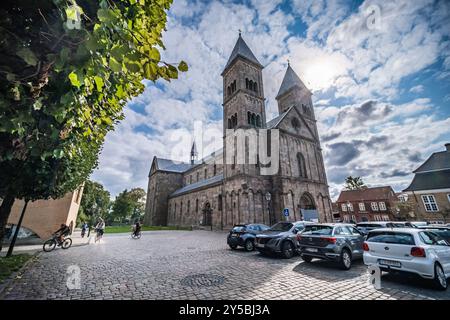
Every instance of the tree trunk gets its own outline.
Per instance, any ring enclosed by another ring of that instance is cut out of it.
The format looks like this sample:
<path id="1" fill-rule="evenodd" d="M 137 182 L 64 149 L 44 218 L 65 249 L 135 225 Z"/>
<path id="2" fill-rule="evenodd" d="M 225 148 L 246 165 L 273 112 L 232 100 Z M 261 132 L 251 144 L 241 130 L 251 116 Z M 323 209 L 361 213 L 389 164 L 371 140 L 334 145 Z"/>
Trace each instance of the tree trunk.
<path id="1" fill-rule="evenodd" d="M 14 196 L 8 194 L 3 200 L 2 204 L 0 206 L 0 253 L 2 249 L 2 247 L 3 239 L 5 234 L 6 226 L 11 210 L 15 200 Z"/>

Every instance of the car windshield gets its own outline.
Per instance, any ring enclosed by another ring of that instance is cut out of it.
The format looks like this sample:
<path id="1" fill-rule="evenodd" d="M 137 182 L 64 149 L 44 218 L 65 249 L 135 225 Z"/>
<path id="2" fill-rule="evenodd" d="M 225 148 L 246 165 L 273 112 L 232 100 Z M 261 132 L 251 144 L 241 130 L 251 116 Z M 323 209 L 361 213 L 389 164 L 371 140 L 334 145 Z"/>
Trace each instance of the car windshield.
<path id="1" fill-rule="evenodd" d="M 428 245 L 448 245 L 446 241 L 433 231 L 434 232 L 425 231 L 424 232 L 420 232 L 420 237 L 423 242 Z"/>
<path id="2" fill-rule="evenodd" d="M 246 230 L 246 226 L 235 226 L 234 228 L 233 226 L 232 232 L 245 232 Z"/>
<path id="3" fill-rule="evenodd" d="M 274 231 L 289 231 L 293 226 L 293 224 L 292 223 L 284 222 L 280 222 L 272 226 L 269 230 Z"/>
<path id="4" fill-rule="evenodd" d="M 269 229 L 271 228 L 265 225 L 260 225 L 261 230 L 264 231 Z"/>
<path id="5" fill-rule="evenodd" d="M 450 230 L 448 229 L 431 229 L 429 230 L 436 234 L 448 241 L 450 241 Z"/>
<path id="6" fill-rule="evenodd" d="M 368 236 L 366 241 L 370 242 L 385 243 L 395 244 L 410 245 L 414 245 L 415 243 L 414 239 L 412 235 L 407 233 L 393 232 L 386 232 L 382 231 L 380 232 L 370 232 Z"/>
<path id="7" fill-rule="evenodd" d="M 332 233 L 333 228 L 331 226 L 315 225 L 307 225 L 302 233 L 302 234 L 319 235 L 331 235 Z"/>
<path id="8" fill-rule="evenodd" d="M 357 227 L 370 228 L 381 228 L 384 226 L 380 224 L 378 224 L 365 223 L 363 224 L 357 224 Z"/>

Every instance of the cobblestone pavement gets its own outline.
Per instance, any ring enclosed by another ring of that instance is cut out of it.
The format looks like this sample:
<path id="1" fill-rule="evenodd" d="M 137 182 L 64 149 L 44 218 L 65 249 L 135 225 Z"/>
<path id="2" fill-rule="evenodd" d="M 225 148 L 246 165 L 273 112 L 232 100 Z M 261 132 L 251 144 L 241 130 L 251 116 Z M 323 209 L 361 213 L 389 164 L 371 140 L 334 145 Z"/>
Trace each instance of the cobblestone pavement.
<path id="1" fill-rule="evenodd" d="M 368 274 L 362 262 L 356 262 L 350 271 L 341 271 L 328 262 L 314 260 L 312 264 L 306 264 L 298 256 L 288 260 L 271 257 L 265 257 L 256 252 L 232 251 L 227 247 L 224 233 L 201 231 L 156 231 L 143 233 L 141 240 L 134 240 L 125 234 L 105 235 L 101 243 L 40 254 L 38 259 L 27 267 L 23 274 L 12 281 L 0 294 L 0 299 L 297 299 L 450 299 L 450 290 L 443 292 L 433 290 L 427 281 L 409 277 L 395 277 L 388 275 L 382 276 L 382 290 L 377 290 L 368 284 Z M 67 282 L 69 275 L 68 268 L 74 265 L 80 267 L 81 289 L 68 289 Z"/>

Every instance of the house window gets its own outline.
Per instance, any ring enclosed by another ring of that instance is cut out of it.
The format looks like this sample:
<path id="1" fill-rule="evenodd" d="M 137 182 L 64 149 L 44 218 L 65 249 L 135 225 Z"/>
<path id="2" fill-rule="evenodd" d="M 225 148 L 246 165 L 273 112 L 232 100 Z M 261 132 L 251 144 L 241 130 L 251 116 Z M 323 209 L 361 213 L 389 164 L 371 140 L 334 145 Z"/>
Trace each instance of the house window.
<path id="1" fill-rule="evenodd" d="M 390 220 L 388 215 L 383 215 L 382 217 L 383 221 L 389 221 Z"/>
<path id="2" fill-rule="evenodd" d="M 345 211 L 346 213 L 347 209 L 347 205 L 345 204 L 343 204 L 341 205 L 342 211 Z"/>
<path id="3" fill-rule="evenodd" d="M 350 219 L 349 215 L 344 215 L 344 222 L 349 222 L 350 220 Z"/>
<path id="4" fill-rule="evenodd" d="M 371 207 L 373 211 L 378 211 L 378 206 L 377 202 L 371 202 Z M 379 221 L 378 219 L 377 221 Z"/>
<path id="5" fill-rule="evenodd" d="M 207 177 L 207 169 L 205 169 L 204 172 L 205 180 Z"/>
<path id="6" fill-rule="evenodd" d="M 197 183 L 199 180 L 199 172 L 197 172 Z"/>
<path id="7" fill-rule="evenodd" d="M 363 203 L 359 203 L 359 210 L 362 211 L 366 211 L 365 206 L 365 204 Z"/>
<path id="8" fill-rule="evenodd" d="M 353 211 L 353 207 L 352 203 L 347 203 L 347 204 L 349 211 Z"/>
<path id="9" fill-rule="evenodd" d="M 214 164 L 213 169 L 213 173 L 215 177 L 216 174 L 216 164 Z"/>
<path id="10" fill-rule="evenodd" d="M 438 207 L 436 202 L 435 199 L 434 195 L 422 195 L 422 198 L 426 211 L 430 212 L 434 212 L 438 211 Z"/>
<path id="11" fill-rule="evenodd" d="M 385 202 L 379 202 L 379 208 L 381 211 L 385 211 L 386 209 L 386 207 Z"/>
<path id="12" fill-rule="evenodd" d="M 355 215 L 352 215 L 352 221 L 355 222 L 356 222 L 356 218 Z"/>
<path id="13" fill-rule="evenodd" d="M 187 207 L 187 212 L 189 215 L 190 211 L 190 200 L 188 200 Z"/>
<path id="14" fill-rule="evenodd" d="M 198 207 L 199 201 L 200 200 L 196 199 L 196 208 L 195 209 L 197 213 L 198 211 Z"/>

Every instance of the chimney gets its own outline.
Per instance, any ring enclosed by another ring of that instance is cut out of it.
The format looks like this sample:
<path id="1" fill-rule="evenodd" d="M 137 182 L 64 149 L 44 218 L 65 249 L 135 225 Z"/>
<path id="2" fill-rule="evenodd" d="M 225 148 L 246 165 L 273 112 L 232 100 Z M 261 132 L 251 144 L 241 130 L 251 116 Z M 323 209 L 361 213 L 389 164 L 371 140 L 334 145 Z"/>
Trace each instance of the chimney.
<path id="1" fill-rule="evenodd" d="M 450 143 L 446 143 L 445 145 L 447 153 L 448 152 L 450 152 Z"/>

